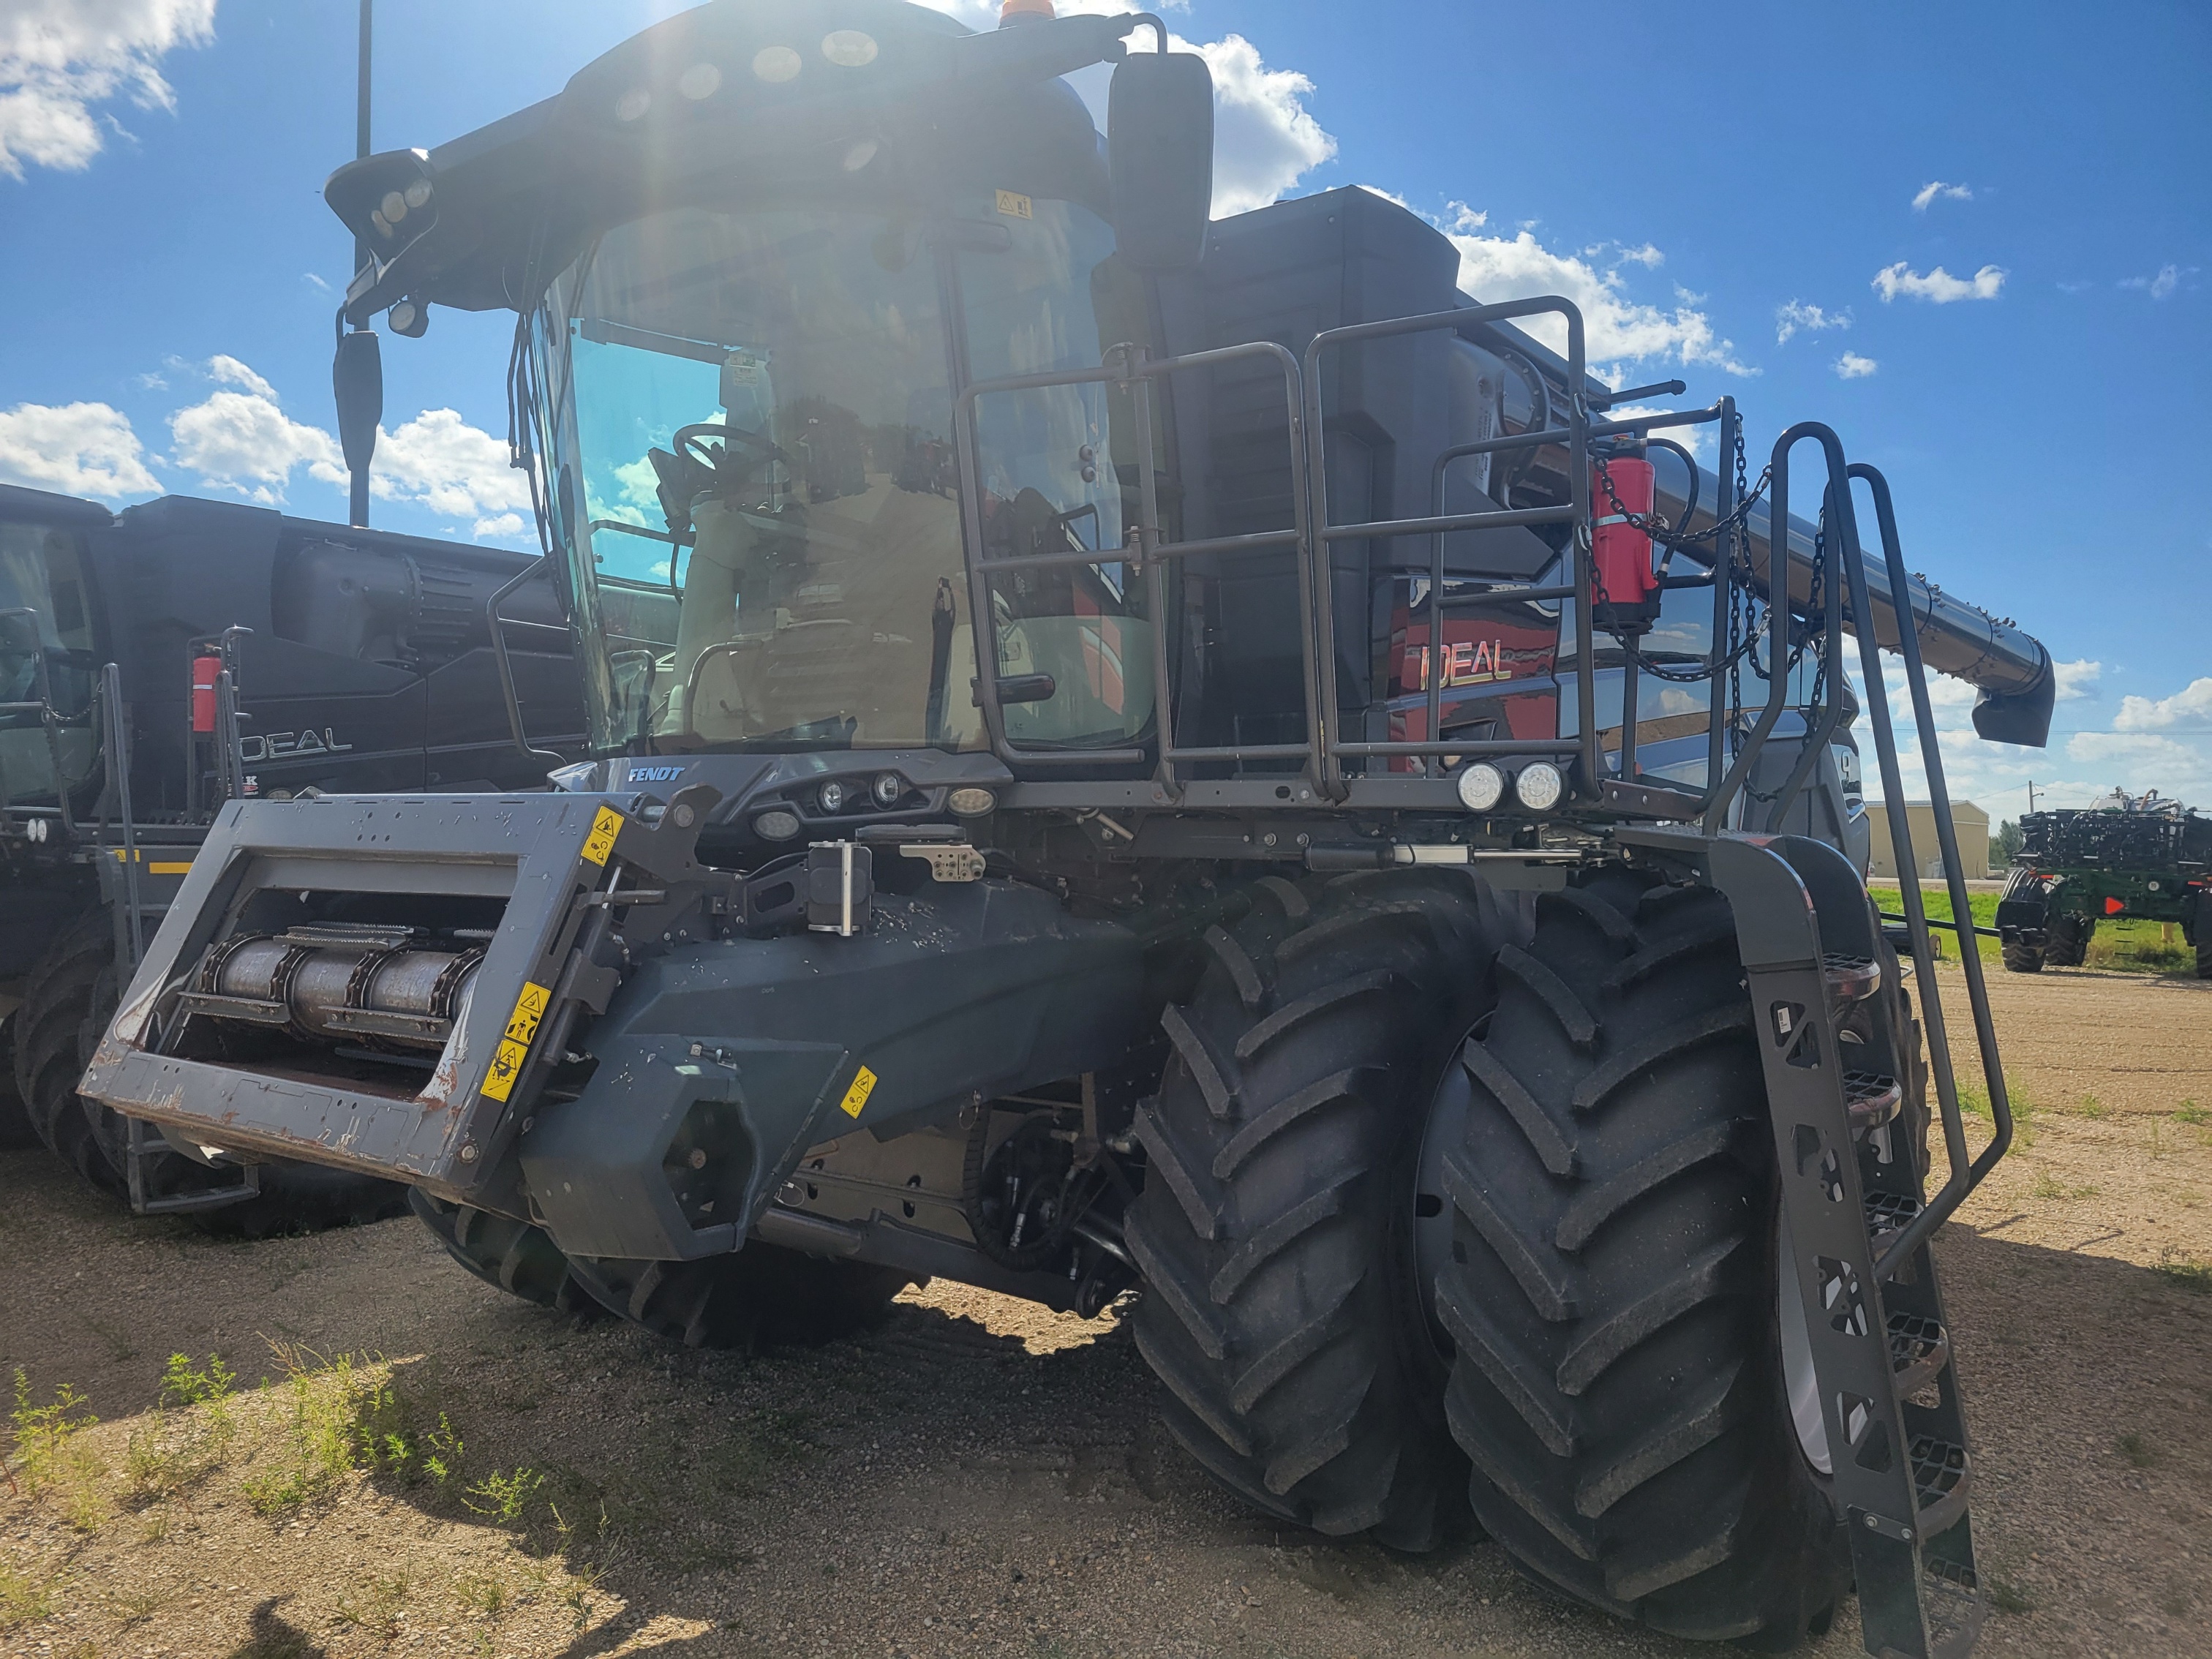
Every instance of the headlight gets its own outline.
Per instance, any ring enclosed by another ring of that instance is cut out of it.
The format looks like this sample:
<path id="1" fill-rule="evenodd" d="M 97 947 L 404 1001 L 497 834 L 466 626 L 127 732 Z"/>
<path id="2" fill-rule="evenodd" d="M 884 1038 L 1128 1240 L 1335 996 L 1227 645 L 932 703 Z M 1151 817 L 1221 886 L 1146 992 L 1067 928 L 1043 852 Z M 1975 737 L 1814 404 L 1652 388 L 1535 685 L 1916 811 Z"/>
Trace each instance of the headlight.
<path id="1" fill-rule="evenodd" d="M 1518 774 L 1516 782 L 1516 793 L 1522 805 L 1534 811 L 1547 811 L 1556 806 L 1565 793 L 1565 780 L 1560 769 L 1551 763 L 1540 761 L 1528 765 Z"/>
<path id="2" fill-rule="evenodd" d="M 800 833 L 802 826 L 798 815 L 787 810 L 777 809 L 762 813 L 754 821 L 754 830 L 763 839 L 771 841 L 784 841 L 794 838 Z"/>
<path id="3" fill-rule="evenodd" d="M 1505 791 L 1505 777 L 1499 769 L 1487 763 L 1475 763 L 1462 769 L 1457 778 L 1457 793 L 1463 805 L 1472 811 L 1483 812 L 1496 808 Z"/>
<path id="4" fill-rule="evenodd" d="M 986 817 L 994 811 L 997 805 L 995 796 L 990 790 L 978 787 L 968 787 L 952 790 L 948 799 L 948 807 L 955 816 L 965 818 Z"/>
<path id="5" fill-rule="evenodd" d="M 896 774 L 886 773 L 877 775 L 872 786 L 873 798 L 879 807 L 887 810 L 894 808 L 907 792 L 907 785 L 903 778 Z"/>
<path id="6" fill-rule="evenodd" d="M 848 787 L 842 781 L 831 780 L 820 786 L 817 797 L 820 808 L 824 814 L 834 815 L 843 811 L 848 799 Z"/>

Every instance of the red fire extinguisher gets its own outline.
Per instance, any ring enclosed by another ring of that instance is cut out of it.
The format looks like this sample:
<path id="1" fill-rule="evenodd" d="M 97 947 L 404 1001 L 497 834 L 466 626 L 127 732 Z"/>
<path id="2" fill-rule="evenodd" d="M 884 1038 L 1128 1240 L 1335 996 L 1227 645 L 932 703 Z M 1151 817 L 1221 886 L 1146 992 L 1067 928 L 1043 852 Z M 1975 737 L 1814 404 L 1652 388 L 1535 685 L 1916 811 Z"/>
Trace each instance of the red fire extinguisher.
<path id="1" fill-rule="evenodd" d="M 217 678 L 224 667 L 223 659 L 219 656 L 204 655 L 193 658 L 191 676 L 191 729 L 196 734 L 210 735 L 216 731 Z"/>
<path id="2" fill-rule="evenodd" d="M 1593 471 L 1593 568 L 1596 592 L 1592 621 L 1598 629 L 1620 635 L 1646 633 L 1660 615 L 1660 586 L 1654 568 L 1654 541 L 1632 519 L 1649 520 L 1656 507 L 1656 471 L 1649 459 L 1613 457 L 1599 462 Z"/>

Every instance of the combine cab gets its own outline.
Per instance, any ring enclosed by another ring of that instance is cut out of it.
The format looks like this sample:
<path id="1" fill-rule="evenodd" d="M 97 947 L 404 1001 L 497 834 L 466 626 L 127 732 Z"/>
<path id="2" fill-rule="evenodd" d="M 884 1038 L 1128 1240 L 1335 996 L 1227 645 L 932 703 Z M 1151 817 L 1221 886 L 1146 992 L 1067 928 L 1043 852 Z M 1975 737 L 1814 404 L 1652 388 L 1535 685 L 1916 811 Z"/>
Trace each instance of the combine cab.
<path id="1" fill-rule="evenodd" d="M 463 1266 L 540 1302 L 581 1298 L 690 1344 L 869 1316 L 905 1279 L 939 1274 L 1091 1314 L 1127 1294 L 1173 1431 L 1227 1487 L 1286 1522 L 1421 1549 L 1462 1502 L 1530 1572 L 1594 1604 L 1678 1634 L 1789 1646 L 1821 1630 L 1855 1580 L 1871 1652 L 1961 1653 L 1982 1618 L 1969 1509 L 1974 1472 L 1929 1239 L 2007 1147 L 2010 1120 L 1975 955 L 1964 980 L 1997 1137 L 1970 1158 L 1924 915 L 1888 937 L 1865 892 L 1862 747 L 1903 801 L 1879 650 L 1901 649 L 1923 735 L 1929 667 L 1976 683 L 1984 735 L 2042 743 L 2053 680 L 2041 645 L 1909 576 L 1886 483 L 1823 427 L 1791 427 L 1755 462 L 1733 404 L 1633 416 L 1586 369 L 1583 317 L 1564 299 L 1462 295 L 1449 240 L 1377 196 L 1340 191 L 1209 224 L 1212 88 L 1152 20 L 1018 10 L 993 35 L 895 0 L 720 0 L 659 26 L 582 70 L 559 96 L 442 149 L 370 157 L 333 178 L 328 198 L 378 256 L 352 287 L 349 319 L 517 307 L 514 408 L 585 676 L 592 754 L 550 797 L 334 798 L 227 812 L 93 1059 L 89 1090 L 191 1141 L 398 1179 Z M 1115 64 L 1109 142 L 1061 76 Z M 1668 435 L 1702 425 L 1717 442 L 1717 476 Z"/>

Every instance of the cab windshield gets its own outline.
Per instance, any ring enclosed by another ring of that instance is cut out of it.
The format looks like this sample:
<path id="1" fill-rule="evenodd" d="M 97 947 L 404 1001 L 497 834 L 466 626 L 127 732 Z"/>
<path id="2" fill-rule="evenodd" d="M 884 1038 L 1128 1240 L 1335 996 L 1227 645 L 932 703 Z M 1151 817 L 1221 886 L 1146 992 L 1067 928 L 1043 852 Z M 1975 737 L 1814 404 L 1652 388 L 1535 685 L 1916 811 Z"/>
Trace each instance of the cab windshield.
<path id="1" fill-rule="evenodd" d="M 1086 208 L 985 192 L 930 219 L 835 209 L 667 211 L 615 229 L 555 287 L 535 331 L 547 398 L 547 442 L 581 632 L 606 646 L 589 665 L 595 743 L 602 750 L 983 748 L 955 426 L 956 388 L 975 380 L 1097 366 L 1102 349 L 1094 292 L 1111 274 L 1112 233 Z M 1127 744 L 1152 719 L 1149 628 L 1136 613 L 1124 566 L 1009 572 L 989 585 L 999 672 L 1027 700 L 1006 708 L 1010 738 L 1045 748 Z M 1124 515 L 1103 389 L 1087 386 L 985 398 L 977 407 L 981 558 L 1118 549 Z"/>
<path id="2" fill-rule="evenodd" d="M 98 755 L 88 714 L 93 691 L 91 635 L 78 539 L 74 534 L 35 525 L 0 523 L 0 796 L 16 805 L 52 802 L 58 797 L 53 764 L 54 752 L 38 708 L 42 681 L 64 725 L 57 736 L 65 780 L 72 792 L 88 778 Z"/>

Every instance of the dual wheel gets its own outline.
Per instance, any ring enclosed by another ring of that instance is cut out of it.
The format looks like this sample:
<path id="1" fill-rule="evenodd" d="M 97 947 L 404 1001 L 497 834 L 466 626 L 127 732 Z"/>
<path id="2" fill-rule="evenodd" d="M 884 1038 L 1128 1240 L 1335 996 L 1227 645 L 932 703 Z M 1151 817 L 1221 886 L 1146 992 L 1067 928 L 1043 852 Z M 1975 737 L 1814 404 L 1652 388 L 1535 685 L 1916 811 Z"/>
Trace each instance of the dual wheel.
<path id="1" fill-rule="evenodd" d="M 1304 885 L 1266 882 L 1249 917 L 1207 937 L 1212 957 L 1190 1003 L 1166 1017 L 1176 1057 L 1136 1128 L 1150 1164 L 1125 1234 L 1147 1281 L 1135 1336 L 1164 1387 L 1169 1426 L 1215 1477 L 1261 1510 L 1296 1523 L 1416 1550 L 1438 1540 L 1467 1510 L 1528 1572 L 1583 1601 L 1672 1633 L 1788 1649 L 1823 1630 L 1850 1583 L 1849 1552 L 1828 1488 L 1819 1416 L 1793 1413 L 1792 1393 L 1812 1396 L 1805 1346 L 1784 1343 L 1778 1193 L 1763 1079 L 1729 908 L 1718 894 L 1613 869 L 1536 902 L 1532 918 L 1464 876 L 1396 872 Z M 1865 1035 L 1903 1047 L 1911 1012 L 1894 992 Z"/>

